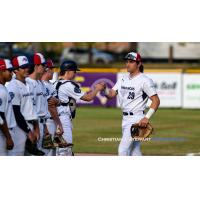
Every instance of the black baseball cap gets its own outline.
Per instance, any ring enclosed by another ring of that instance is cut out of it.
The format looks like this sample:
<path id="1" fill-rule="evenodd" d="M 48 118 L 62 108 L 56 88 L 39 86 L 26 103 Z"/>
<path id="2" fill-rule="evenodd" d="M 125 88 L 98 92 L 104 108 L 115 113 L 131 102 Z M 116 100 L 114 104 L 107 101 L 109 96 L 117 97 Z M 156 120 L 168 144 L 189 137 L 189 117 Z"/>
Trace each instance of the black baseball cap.
<path id="1" fill-rule="evenodd" d="M 67 60 L 63 62 L 60 67 L 60 71 L 80 71 L 80 70 L 77 65 L 76 62 L 75 62 L 71 60 Z"/>

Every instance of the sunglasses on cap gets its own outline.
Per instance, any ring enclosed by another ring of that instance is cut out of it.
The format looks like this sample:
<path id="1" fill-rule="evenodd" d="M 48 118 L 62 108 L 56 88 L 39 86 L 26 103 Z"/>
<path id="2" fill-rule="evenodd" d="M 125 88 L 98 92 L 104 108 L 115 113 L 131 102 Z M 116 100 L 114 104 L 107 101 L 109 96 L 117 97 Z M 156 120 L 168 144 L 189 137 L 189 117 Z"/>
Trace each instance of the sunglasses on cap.
<path id="1" fill-rule="evenodd" d="M 136 57 L 131 54 L 127 54 L 129 55 L 126 55 L 124 59 L 127 60 L 131 60 L 136 61 Z"/>

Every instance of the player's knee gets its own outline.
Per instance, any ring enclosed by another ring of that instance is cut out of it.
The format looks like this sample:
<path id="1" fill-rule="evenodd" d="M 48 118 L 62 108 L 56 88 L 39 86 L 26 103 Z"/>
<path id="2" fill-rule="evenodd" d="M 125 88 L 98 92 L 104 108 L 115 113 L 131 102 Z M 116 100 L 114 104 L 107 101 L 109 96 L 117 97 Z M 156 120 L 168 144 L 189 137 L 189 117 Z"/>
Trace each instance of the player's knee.
<path id="1" fill-rule="evenodd" d="M 134 142 L 134 147 L 131 153 L 131 156 L 142 156 L 141 149 L 140 150 L 141 144 L 140 142 Z"/>
<path id="2" fill-rule="evenodd" d="M 121 147 L 119 145 L 118 151 L 118 155 L 121 156 L 128 156 L 129 148 Z"/>
<path id="3" fill-rule="evenodd" d="M 131 156 L 142 156 L 142 154 L 140 150 L 136 149 L 134 149 L 131 154 Z"/>

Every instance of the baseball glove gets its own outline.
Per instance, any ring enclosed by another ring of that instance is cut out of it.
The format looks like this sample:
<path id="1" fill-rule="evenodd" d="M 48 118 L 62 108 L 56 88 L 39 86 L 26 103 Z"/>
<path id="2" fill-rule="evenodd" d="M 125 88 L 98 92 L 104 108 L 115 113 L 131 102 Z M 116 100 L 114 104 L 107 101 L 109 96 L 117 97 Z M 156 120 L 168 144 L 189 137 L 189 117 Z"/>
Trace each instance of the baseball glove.
<path id="1" fill-rule="evenodd" d="M 59 134 L 55 134 L 53 141 L 55 147 L 64 148 L 68 147 L 72 147 L 74 145 L 70 143 L 66 143 L 68 142 L 62 137 L 63 136 Z"/>
<path id="2" fill-rule="evenodd" d="M 149 122 L 146 128 L 142 127 L 141 128 L 137 122 L 135 125 L 134 123 L 131 127 L 131 130 L 130 128 L 132 138 L 139 139 L 144 139 L 149 137 L 153 132 L 153 128 L 151 124 Z"/>
<path id="3" fill-rule="evenodd" d="M 42 148 L 47 149 L 51 149 L 55 148 L 55 147 L 50 134 L 47 135 L 46 134 L 43 138 L 42 143 Z"/>
<path id="4" fill-rule="evenodd" d="M 37 144 L 36 143 L 32 143 L 30 140 L 30 139 L 27 138 L 25 145 L 25 149 L 28 154 L 38 156 L 44 156 L 45 154 L 45 153 L 37 148 Z"/>

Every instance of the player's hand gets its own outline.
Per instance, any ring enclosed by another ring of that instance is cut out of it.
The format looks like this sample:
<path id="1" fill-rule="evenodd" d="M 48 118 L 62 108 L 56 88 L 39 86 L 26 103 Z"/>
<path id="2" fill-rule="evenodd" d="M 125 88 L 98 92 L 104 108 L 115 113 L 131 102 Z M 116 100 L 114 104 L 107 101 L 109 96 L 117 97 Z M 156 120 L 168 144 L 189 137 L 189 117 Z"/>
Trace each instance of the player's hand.
<path id="1" fill-rule="evenodd" d="M 35 135 L 36 140 L 37 142 L 40 138 L 40 134 L 39 130 L 34 130 L 33 134 Z"/>
<path id="2" fill-rule="evenodd" d="M 27 136 L 29 140 L 33 143 L 35 143 L 37 139 L 36 138 L 35 134 L 31 131 L 30 131 Z"/>
<path id="3" fill-rule="evenodd" d="M 97 91 L 102 91 L 106 88 L 106 84 L 103 82 L 101 82 L 95 85 L 95 89 L 99 90 Z"/>
<path id="4" fill-rule="evenodd" d="M 6 139 L 6 146 L 7 150 L 12 150 L 14 147 L 14 143 L 11 137 L 7 138 Z"/>
<path id="5" fill-rule="evenodd" d="M 144 118 L 140 120 L 138 124 L 139 124 L 140 127 L 147 127 L 148 123 L 149 123 L 149 119 L 145 117 Z"/>
<path id="6" fill-rule="evenodd" d="M 58 124 L 57 130 L 58 129 L 56 132 L 56 134 L 61 135 L 63 135 L 64 131 L 62 125 L 63 124 Z"/>
<path id="7" fill-rule="evenodd" d="M 51 106 L 55 106 L 59 104 L 59 100 L 57 98 L 53 97 L 51 97 L 48 101 L 48 105 Z"/>

